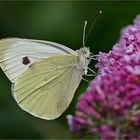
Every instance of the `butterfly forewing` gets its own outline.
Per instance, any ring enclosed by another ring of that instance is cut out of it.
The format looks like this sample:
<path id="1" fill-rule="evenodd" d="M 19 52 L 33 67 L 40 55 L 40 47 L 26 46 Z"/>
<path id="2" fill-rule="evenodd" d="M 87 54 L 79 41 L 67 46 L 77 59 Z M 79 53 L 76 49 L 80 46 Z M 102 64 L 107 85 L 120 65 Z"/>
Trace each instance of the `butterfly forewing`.
<path id="1" fill-rule="evenodd" d="M 13 95 L 15 99 L 19 105 L 22 109 L 37 117 L 38 117 L 49 120 L 52 119 L 59 117 L 66 109 L 69 105 L 71 101 L 75 91 L 79 84 L 81 80 L 81 77 L 75 66 L 77 63 L 77 56 L 72 54 L 63 54 L 65 55 L 60 55 L 48 58 L 33 64 L 22 74 L 16 80 L 12 87 Z"/>
<path id="2" fill-rule="evenodd" d="M 13 82 L 26 70 L 34 63 L 38 62 L 51 56 L 55 56 L 59 54 L 74 54 L 76 53 L 72 50 L 62 45 L 55 43 L 47 41 L 34 40 L 26 39 L 10 38 L 12 39 L 5 39 L 0 41 L 0 65 L 3 70 L 9 79 Z"/>

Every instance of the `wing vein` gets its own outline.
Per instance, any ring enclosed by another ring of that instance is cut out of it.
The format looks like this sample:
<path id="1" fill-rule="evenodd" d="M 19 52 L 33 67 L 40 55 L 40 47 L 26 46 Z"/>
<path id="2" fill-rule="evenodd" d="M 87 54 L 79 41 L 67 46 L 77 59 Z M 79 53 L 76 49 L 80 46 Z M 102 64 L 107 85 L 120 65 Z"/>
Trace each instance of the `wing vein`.
<path id="1" fill-rule="evenodd" d="M 30 95 L 35 92 L 35 91 L 39 89 L 43 86 L 49 83 L 57 78 L 59 78 L 57 77 L 61 75 L 65 73 L 63 72 L 61 73 L 55 77 L 43 84 L 36 88 L 25 96 L 25 97 L 18 102 L 18 104 L 19 104 Z M 69 68 L 68 72 L 70 70 Z"/>
<path id="2" fill-rule="evenodd" d="M 33 78 L 37 76 L 41 76 L 39 75 L 51 72 L 56 71 L 56 69 L 48 71 L 47 72 L 45 71 L 39 73 L 29 76 L 20 82 L 20 84 L 21 84 L 27 80 Z M 66 65 L 68 66 L 63 66 L 60 68 L 58 69 L 60 70 L 64 69 L 68 67 L 71 67 L 73 65 Z M 33 82 L 29 83 L 30 84 Z"/>
<path id="3" fill-rule="evenodd" d="M 74 68 L 70 68 L 72 69 L 68 69 L 70 70 L 63 74 L 65 75 L 60 79 L 59 78 L 58 82 L 51 86 L 48 90 L 51 88 L 53 88 L 59 84 L 61 83 L 61 80 L 62 82 L 66 74 L 72 70 Z M 39 99 L 39 97 L 36 101 L 36 102 L 33 103 L 31 107 L 31 109 L 34 105 Z M 45 105 L 43 110 L 42 110 L 42 114 L 40 115 L 44 115 L 43 112 L 46 112 L 44 111 L 45 109 Z M 29 99 L 28 102 L 29 102 L 35 97 L 33 97 Z M 40 106 L 45 103 L 43 102 L 41 102 Z M 34 95 L 35 96 L 38 94 Z M 72 74 L 73 76 L 73 73 Z M 71 77 L 71 79 L 72 79 L 72 78 Z M 71 84 L 71 81 L 70 82 Z M 47 89 L 46 88 L 46 90 L 47 90 Z M 47 94 L 47 91 L 46 92 Z M 28 103 L 27 102 L 27 104 L 28 104 Z"/>

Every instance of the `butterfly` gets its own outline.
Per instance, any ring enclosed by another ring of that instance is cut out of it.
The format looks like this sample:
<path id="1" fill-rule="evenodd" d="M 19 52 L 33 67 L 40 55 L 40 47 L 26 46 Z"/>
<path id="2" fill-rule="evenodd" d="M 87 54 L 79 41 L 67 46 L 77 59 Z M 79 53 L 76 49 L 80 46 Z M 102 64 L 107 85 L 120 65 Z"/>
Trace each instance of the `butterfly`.
<path id="1" fill-rule="evenodd" d="M 75 51 L 63 45 L 49 41 L 45 41 L 29 39 L 13 38 L 4 39 L 0 40 L 0 66 L 12 84 L 12 94 L 17 103 L 21 108 L 34 116 L 38 117 L 43 119 L 50 120 L 57 118 L 67 109 L 72 99 L 74 94 L 82 79 L 82 76 L 87 74 L 88 66 L 92 57 L 89 48 L 85 47 L 79 49 L 79 50 Z"/>

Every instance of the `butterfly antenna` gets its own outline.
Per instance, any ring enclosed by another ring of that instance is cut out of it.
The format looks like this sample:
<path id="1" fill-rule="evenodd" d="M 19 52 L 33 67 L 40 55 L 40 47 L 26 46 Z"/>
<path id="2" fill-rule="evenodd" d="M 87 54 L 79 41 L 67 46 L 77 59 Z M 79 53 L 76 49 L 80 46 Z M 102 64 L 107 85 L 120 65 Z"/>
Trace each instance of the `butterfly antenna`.
<path id="1" fill-rule="evenodd" d="M 85 21 L 83 31 L 83 48 L 85 45 L 85 34 L 87 23 L 86 19 Z"/>
<path id="2" fill-rule="evenodd" d="M 102 11 L 99 11 L 96 15 L 94 20 L 93 21 L 91 26 L 87 34 L 85 41 L 86 42 L 90 33 L 94 26 L 97 21 L 102 13 Z"/>

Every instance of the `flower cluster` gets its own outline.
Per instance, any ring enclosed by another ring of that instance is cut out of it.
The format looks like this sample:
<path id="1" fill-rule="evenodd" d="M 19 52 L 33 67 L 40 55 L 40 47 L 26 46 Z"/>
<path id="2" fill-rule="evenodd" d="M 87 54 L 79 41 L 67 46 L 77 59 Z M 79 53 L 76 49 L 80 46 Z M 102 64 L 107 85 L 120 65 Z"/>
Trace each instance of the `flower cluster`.
<path id="1" fill-rule="evenodd" d="M 98 136 L 100 140 L 113 139 L 127 139 L 136 140 L 140 139 L 140 16 L 137 16 L 135 20 L 134 19 L 134 24 L 127 27 L 122 30 L 120 39 L 113 47 L 113 49 L 107 53 L 100 52 L 97 56 L 98 63 L 97 61 L 96 67 L 99 69 L 98 75 L 95 78 L 90 84 L 86 92 L 87 93 L 82 94 L 79 99 L 76 106 L 76 110 L 74 115 L 68 115 L 68 120 L 69 126 L 71 131 L 80 136 L 88 134 L 92 134 Z"/>
<path id="2" fill-rule="evenodd" d="M 125 68 L 129 71 L 134 72 L 137 74 L 140 74 L 140 37 L 140 14 L 139 17 L 138 15 L 134 21 L 134 25 L 129 26 L 121 30 L 121 36 L 118 42 L 114 45 L 112 50 L 107 53 L 104 53 L 100 52 L 97 56 L 98 62 L 95 66 L 99 68 L 99 72 L 100 72 L 103 74 L 107 73 L 110 71 L 115 70 L 119 70 L 123 68 Z"/>

